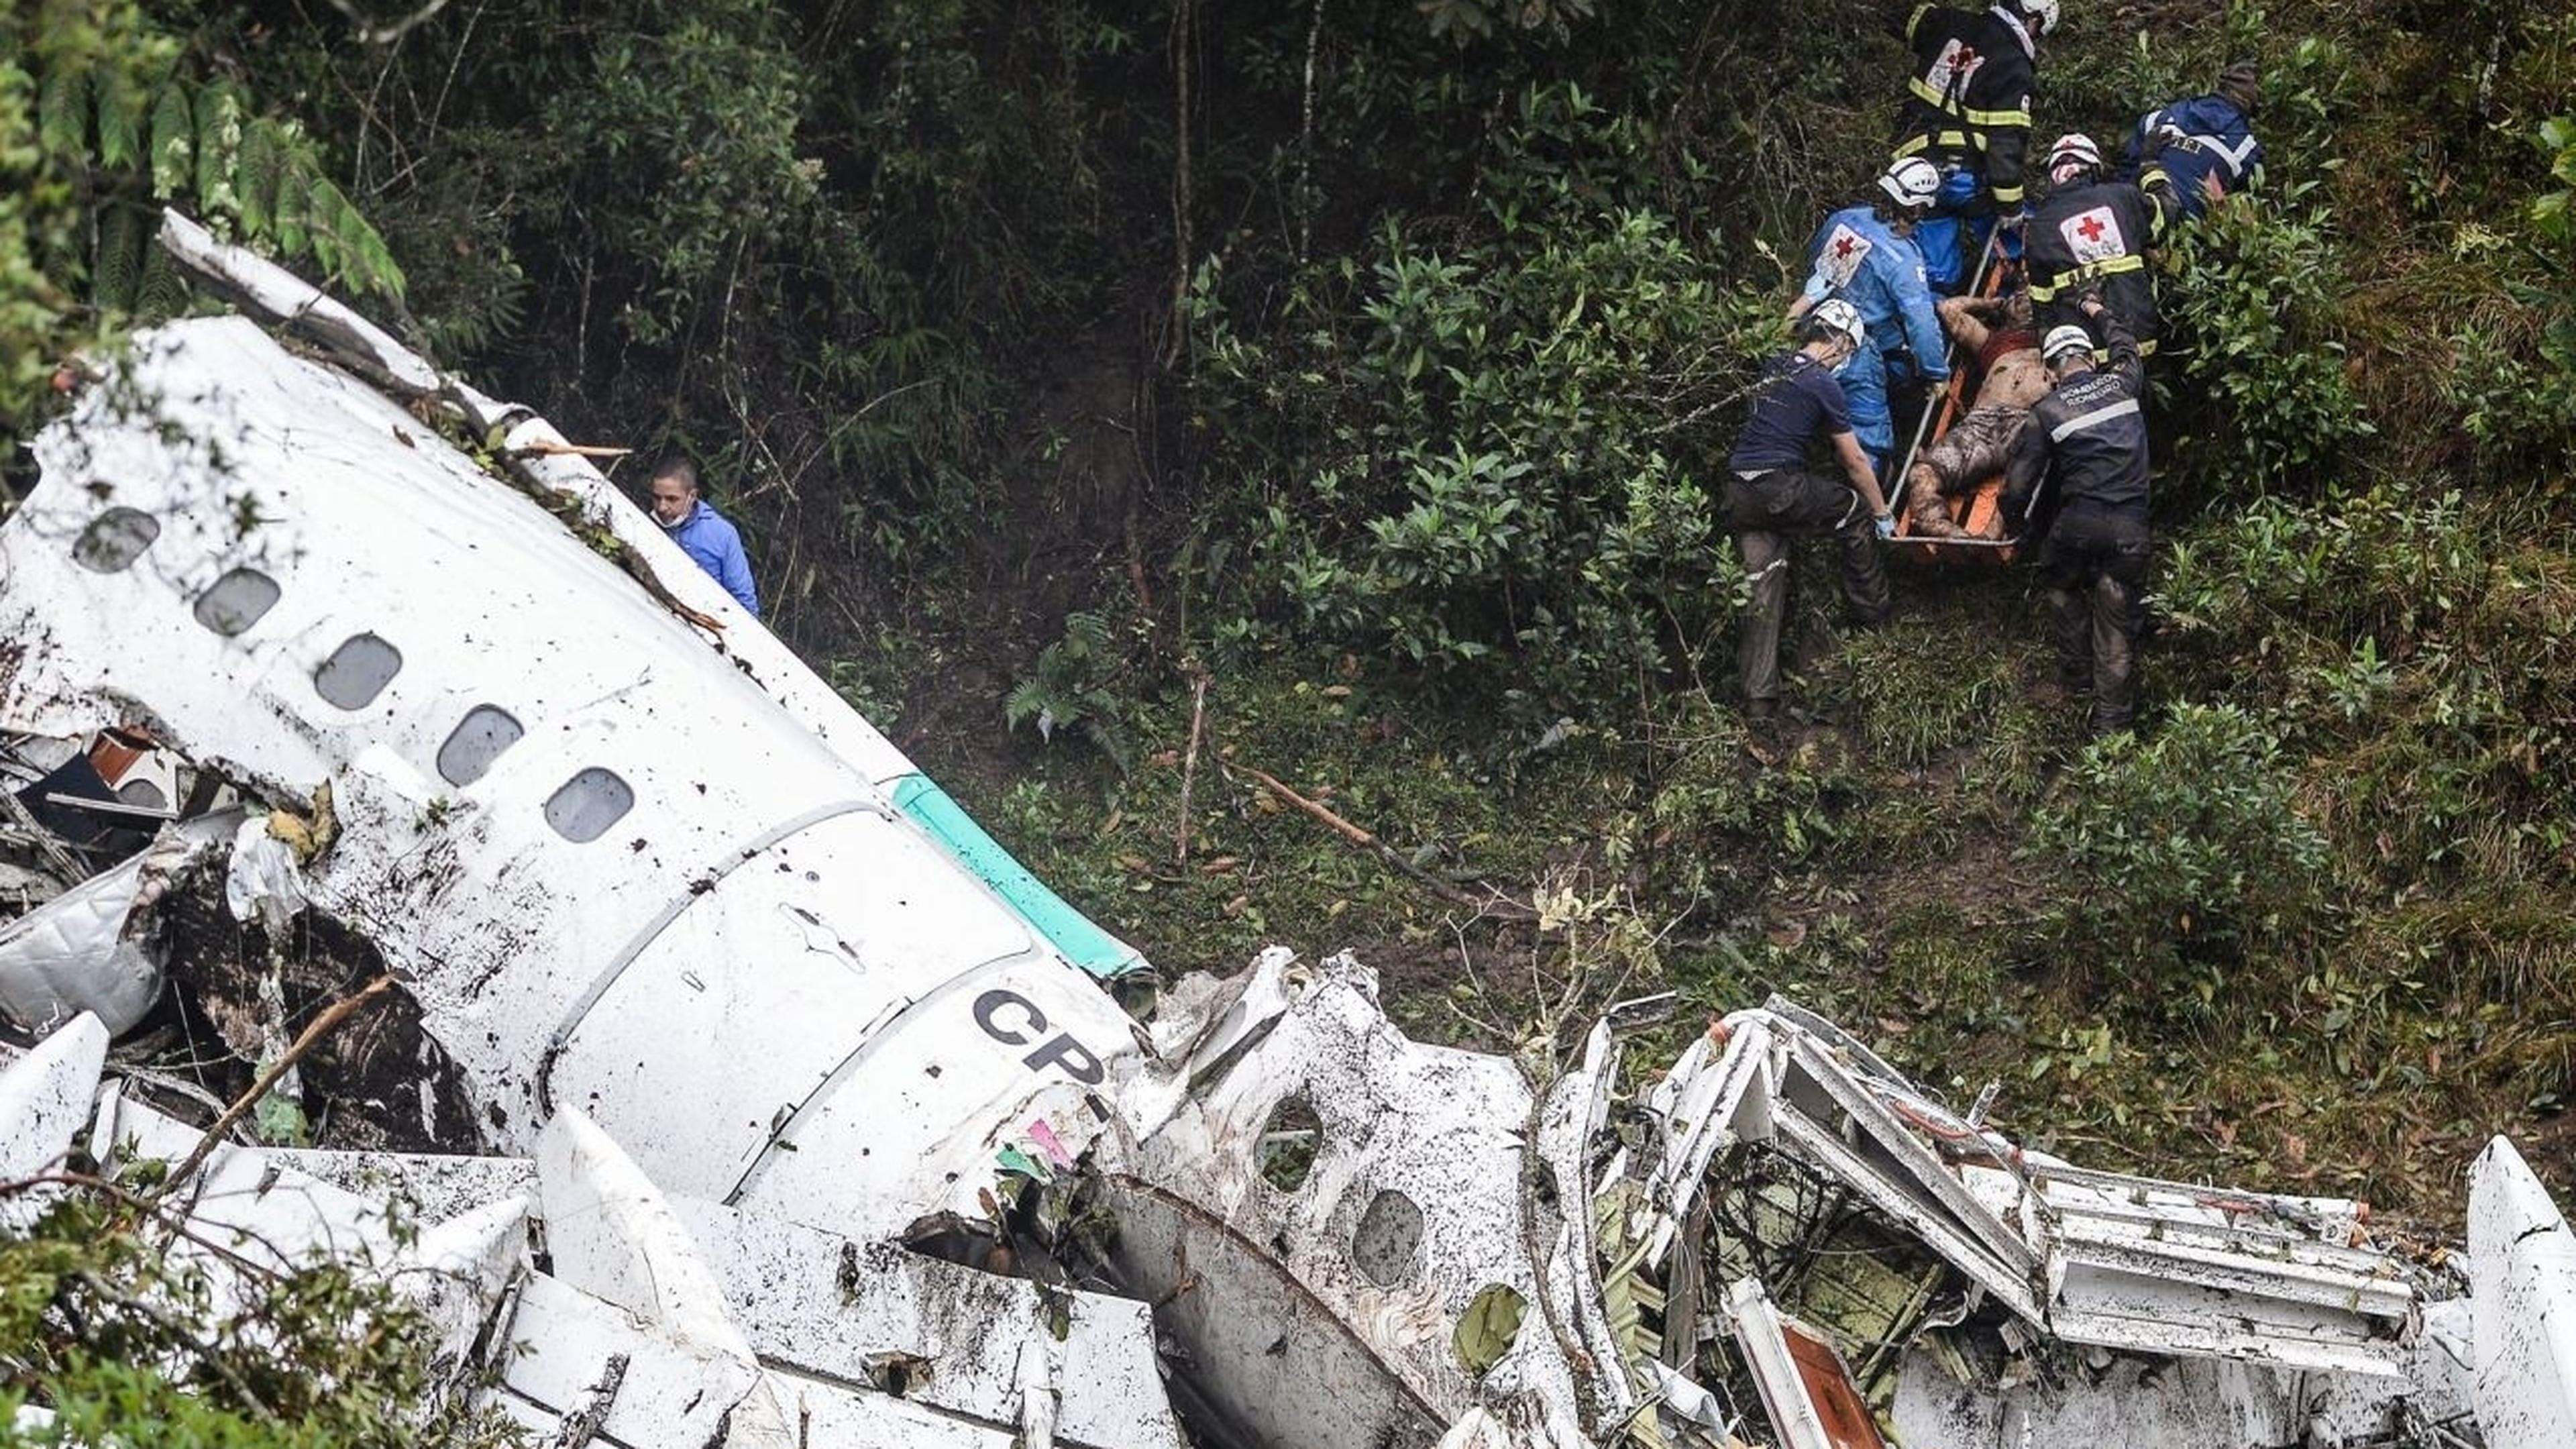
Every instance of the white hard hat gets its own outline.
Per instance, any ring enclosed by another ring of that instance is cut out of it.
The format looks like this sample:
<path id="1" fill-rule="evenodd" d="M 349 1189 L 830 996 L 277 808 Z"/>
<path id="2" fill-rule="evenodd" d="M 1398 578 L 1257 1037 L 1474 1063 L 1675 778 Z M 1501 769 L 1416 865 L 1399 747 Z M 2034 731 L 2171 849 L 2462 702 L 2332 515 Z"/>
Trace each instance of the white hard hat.
<path id="1" fill-rule="evenodd" d="M 2059 0 L 2021 0 L 2020 8 L 2035 34 L 2045 36 L 2052 32 L 2060 23 L 2061 15 Z"/>
<path id="2" fill-rule="evenodd" d="M 1936 201 L 1941 182 L 1939 170 L 1922 157 L 1907 157 L 1894 161 L 1878 180 L 1879 187 L 1901 208 L 1911 210 L 1930 209 Z"/>
<path id="3" fill-rule="evenodd" d="M 2042 345 L 2043 360 L 2052 364 L 2060 357 L 2071 352 L 2081 352 L 2089 357 L 2094 347 L 2093 338 L 2086 328 L 2071 324 L 2062 324 L 2052 328 L 2046 335 Z"/>
<path id="4" fill-rule="evenodd" d="M 1865 342 L 1865 326 L 1859 310 L 1850 302 L 1837 297 L 1818 304 L 1810 315 L 1810 325 L 1846 338 L 1856 349 Z"/>
<path id="5" fill-rule="evenodd" d="M 2100 166 L 2102 159 L 2099 148 L 2090 137 L 2082 133 L 2067 133 L 2059 137 L 2052 145 L 2049 155 L 2049 166 L 2053 173 L 2062 163 L 2079 162 L 2088 168 Z"/>

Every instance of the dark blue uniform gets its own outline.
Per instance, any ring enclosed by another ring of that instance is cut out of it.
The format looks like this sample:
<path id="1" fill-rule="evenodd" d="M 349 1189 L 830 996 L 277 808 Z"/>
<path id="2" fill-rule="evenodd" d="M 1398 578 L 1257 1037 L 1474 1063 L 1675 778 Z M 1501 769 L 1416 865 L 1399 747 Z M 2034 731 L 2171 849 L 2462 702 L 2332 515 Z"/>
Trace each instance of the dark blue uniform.
<path id="1" fill-rule="evenodd" d="M 2183 217 L 2196 218 L 2204 213 L 2208 201 L 2202 182 L 2214 176 L 2227 195 L 2240 192 L 2260 183 L 2264 152 L 2252 133 L 2246 113 L 2223 95 L 2208 94 L 2165 106 L 2141 118 L 2125 146 L 2118 179 L 2138 181 L 2152 159 L 2168 175 Z M 2155 148 L 2158 131 L 2180 132 L 2180 141 L 2168 141 L 2159 153 Z"/>
<path id="2" fill-rule="evenodd" d="M 1888 587 L 1867 508 L 1857 490 L 1841 476 L 1810 471 L 1805 464 L 1810 445 L 1852 432 L 1844 391 L 1830 370 L 1801 350 L 1772 358 L 1730 462 L 1724 493 L 1728 519 L 1753 587 L 1753 607 L 1738 639 L 1739 669 L 1749 707 L 1765 713 L 1779 696 L 1778 645 L 1787 602 L 1789 535 L 1829 533 L 1838 535 L 1843 558 L 1843 584 L 1853 617 L 1873 625 L 1890 610 Z"/>

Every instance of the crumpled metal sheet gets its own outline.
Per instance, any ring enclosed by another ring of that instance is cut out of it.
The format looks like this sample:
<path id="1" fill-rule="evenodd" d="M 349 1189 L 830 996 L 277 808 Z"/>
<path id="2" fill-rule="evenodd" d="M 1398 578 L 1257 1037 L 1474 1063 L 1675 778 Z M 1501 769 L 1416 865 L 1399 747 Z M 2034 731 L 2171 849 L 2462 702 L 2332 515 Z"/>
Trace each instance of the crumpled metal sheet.
<path id="1" fill-rule="evenodd" d="M 85 1012 L 97 1018 L 113 1035 L 130 1029 L 156 1005 L 164 985 L 164 954 L 141 928 L 149 910 L 177 875 L 221 850 L 239 816 L 229 813 L 165 827 L 146 850 L 78 884 L 31 912 L 0 927 L 0 1015 L 39 1034 Z"/>

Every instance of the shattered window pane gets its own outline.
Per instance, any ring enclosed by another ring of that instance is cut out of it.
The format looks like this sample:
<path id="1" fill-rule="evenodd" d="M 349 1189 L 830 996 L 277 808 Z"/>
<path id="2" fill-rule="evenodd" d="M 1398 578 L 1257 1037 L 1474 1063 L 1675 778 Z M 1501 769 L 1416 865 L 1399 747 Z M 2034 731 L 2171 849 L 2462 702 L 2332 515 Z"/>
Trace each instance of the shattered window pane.
<path id="1" fill-rule="evenodd" d="M 279 601 L 280 586 L 263 572 L 248 568 L 236 568 L 224 574 L 196 600 L 193 612 L 198 622 L 213 633 L 228 637 L 241 635 L 257 623 Z"/>
<path id="2" fill-rule="evenodd" d="M 452 784 L 465 787 L 482 778 L 494 761 L 524 736 L 524 729 L 514 716 L 492 705 L 479 705 L 471 710 L 441 745 L 435 763 L 440 775 Z"/>
<path id="3" fill-rule="evenodd" d="M 590 842 L 610 828 L 632 808 L 634 797 L 631 788 L 619 776 L 605 769 L 594 767 L 581 770 L 554 793 L 543 809 L 547 823 L 568 840 L 578 843 Z"/>
<path id="4" fill-rule="evenodd" d="M 317 691 L 327 702 L 343 710 L 356 711 L 369 705 L 402 668 L 402 656 L 397 648 L 373 633 L 360 633 L 343 642 L 315 671 L 314 682 Z"/>
<path id="5" fill-rule="evenodd" d="M 95 573 L 112 573 L 126 570 L 156 539 L 161 527 L 157 519 L 136 509 L 121 506 L 108 509 L 89 525 L 75 541 L 73 555 L 76 562 Z"/>

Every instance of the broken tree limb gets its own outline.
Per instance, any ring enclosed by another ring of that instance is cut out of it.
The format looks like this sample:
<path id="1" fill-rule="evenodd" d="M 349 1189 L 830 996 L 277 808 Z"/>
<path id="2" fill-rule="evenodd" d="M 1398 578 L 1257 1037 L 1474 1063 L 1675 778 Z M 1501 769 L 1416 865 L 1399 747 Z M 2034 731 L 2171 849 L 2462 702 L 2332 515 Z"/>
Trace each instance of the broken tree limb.
<path id="1" fill-rule="evenodd" d="M 635 450 L 631 448 L 602 445 L 582 445 L 539 440 L 511 449 L 513 455 L 546 457 L 563 456 L 616 459 L 631 455 Z"/>
<path id="2" fill-rule="evenodd" d="M 548 1444 L 547 1449 L 585 1449 L 602 1430 L 629 1367 L 629 1355 L 613 1354 L 607 1358 L 599 1381 L 588 1388 L 588 1399 L 579 1409 L 567 1415 Z"/>
<path id="3" fill-rule="evenodd" d="M 1204 731 L 1205 699 L 1209 678 L 1203 670 L 1192 668 L 1192 711 L 1190 732 L 1184 755 L 1176 831 L 1176 864 L 1187 866 L 1189 853 L 1192 790 L 1196 764 Z"/>
<path id="4" fill-rule="evenodd" d="M 197 1146 L 168 1174 L 163 1188 L 190 1180 L 225 1135 L 264 1098 L 275 1083 L 293 1068 L 319 1041 L 361 1007 L 390 991 L 395 979 L 389 974 L 379 976 L 358 992 L 333 1003 L 314 1018 L 280 1056 L 263 1070 L 249 1087 L 201 1137 Z"/>
<path id="5" fill-rule="evenodd" d="M 30 844 L 61 879 L 66 888 L 78 885 L 92 874 L 28 809 L 13 790 L 0 788 L 0 813 L 5 813 L 12 824 L 25 834 Z"/>
<path id="6" fill-rule="evenodd" d="M 1279 799 L 1335 831 L 1355 845 L 1372 852 L 1391 867 L 1451 903 L 1462 908 L 1515 920 L 1537 920 L 1536 911 L 1496 892 L 1483 901 L 1413 864 L 1370 832 L 1317 801 L 1307 798 L 1266 772 L 1252 766 L 1235 764 L 1227 767 L 1248 774 Z"/>

